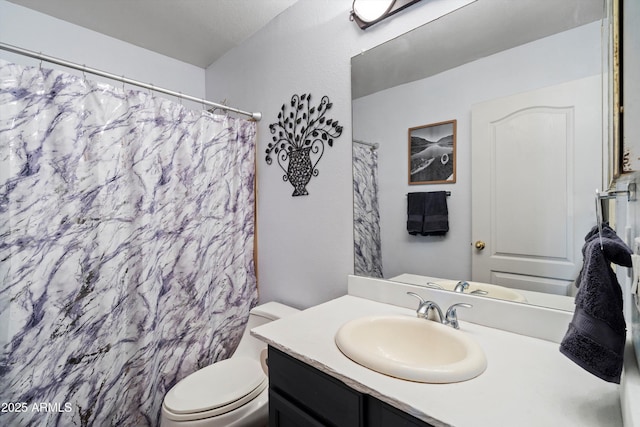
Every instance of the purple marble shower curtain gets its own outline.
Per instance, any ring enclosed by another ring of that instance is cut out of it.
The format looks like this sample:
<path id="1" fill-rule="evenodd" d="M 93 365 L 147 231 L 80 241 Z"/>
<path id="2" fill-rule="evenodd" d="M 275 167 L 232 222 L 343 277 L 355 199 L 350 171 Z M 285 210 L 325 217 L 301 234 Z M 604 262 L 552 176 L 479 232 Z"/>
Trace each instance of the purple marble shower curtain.
<path id="1" fill-rule="evenodd" d="M 378 192 L 378 154 L 377 149 L 353 141 L 353 176 L 354 198 L 354 275 L 379 278 L 383 277 L 379 205 Z"/>
<path id="2" fill-rule="evenodd" d="M 164 394 L 175 382 L 199 368 L 229 356 L 240 338 L 250 307 L 258 301 L 253 260 L 254 219 L 254 156 L 256 125 L 249 121 L 195 111 L 141 91 L 130 91 L 87 81 L 67 73 L 0 62 L 0 403 L 0 425 L 40 426 L 103 425 L 141 426 L 157 424 Z"/>

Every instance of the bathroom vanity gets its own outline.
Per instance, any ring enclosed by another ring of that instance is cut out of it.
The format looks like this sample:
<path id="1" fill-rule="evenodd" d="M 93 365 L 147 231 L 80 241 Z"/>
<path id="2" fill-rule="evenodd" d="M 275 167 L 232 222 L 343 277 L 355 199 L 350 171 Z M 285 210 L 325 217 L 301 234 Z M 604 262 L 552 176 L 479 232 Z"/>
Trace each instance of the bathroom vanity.
<path id="1" fill-rule="evenodd" d="M 288 425 L 427 426 L 498 426 L 507 425 L 530 426 L 552 425 L 573 426 L 622 426 L 618 386 L 598 379 L 575 365 L 558 351 L 559 343 L 468 322 L 461 315 L 460 330 L 476 341 L 484 350 L 488 364 L 485 372 L 471 380 L 446 384 L 421 383 L 403 380 L 378 373 L 354 362 L 340 351 L 333 340 L 342 325 L 354 319 L 374 315 L 415 316 L 415 309 L 403 307 L 391 298 L 389 303 L 351 295 L 347 295 L 303 311 L 290 317 L 253 329 L 251 333 L 269 344 L 270 426 Z M 439 302 L 438 297 L 446 298 L 446 292 L 412 288 L 446 307 L 449 301 Z M 411 285 L 389 284 L 397 288 L 396 297 L 413 299 L 405 295 Z M 480 301 L 472 310 L 487 310 Z M 429 342 L 418 343 L 426 352 L 429 348 Z"/>
<path id="2" fill-rule="evenodd" d="M 344 383 L 305 363 L 273 347 L 269 347 L 269 364 L 270 378 L 269 400 L 270 404 L 269 425 L 273 427 L 293 425 L 316 426 L 336 425 L 348 427 L 353 426 L 387 426 L 426 427 L 430 425 L 395 408 L 373 397 L 350 388 Z"/>

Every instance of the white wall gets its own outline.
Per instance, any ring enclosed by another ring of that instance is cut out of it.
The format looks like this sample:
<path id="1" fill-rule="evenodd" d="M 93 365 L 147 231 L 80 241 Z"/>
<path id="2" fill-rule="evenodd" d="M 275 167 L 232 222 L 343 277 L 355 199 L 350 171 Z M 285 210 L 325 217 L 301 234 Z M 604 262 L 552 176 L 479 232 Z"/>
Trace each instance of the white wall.
<path id="1" fill-rule="evenodd" d="M 599 75 L 601 71 L 601 49 L 600 22 L 595 22 L 584 26 L 530 43 L 472 62 L 432 77 L 393 88 L 355 100 L 353 111 L 353 134 L 355 139 L 378 142 L 380 203 L 383 269 L 386 278 L 406 273 L 471 280 L 471 109 L 473 104 L 593 75 Z M 455 184 L 412 186 L 407 185 L 407 128 L 453 119 L 457 119 L 457 179 Z M 410 236 L 406 231 L 406 193 L 416 191 L 434 191 L 438 190 L 452 191 L 448 201 L 450 230 L 445 237 Z"/>
<path id="2" fill-rule="evenodd" d="M 441 0 L 420 3 L 363 32 L 348 18 L 352 1 L 322 0 L 299 0 L 296 4 L 277 17 L 249 40 L 214 63 L 206 72 L 207 94 L 210 99 L 226 99 L 230 104 L 243 109 L 263 112 L 263 118 L 259 125 L 258 156 L 258 270 L 261 301 L 277 300 L 298 307 L 308 307 L 345 294 L 347 275 L 353 272 L 351 122 L 350 58 L 358 53 L 431 20 L 430 5 L 446 3 Z M 343 134 L 325 153 L 318 166 L 319 176 L 313 178 L 307 187 L 309 196 L 291 197 L 293 187 L 282 180 L 283 172 L 275 163 L 269 166 L 264 161 L 266 147 L 271 140 L 268 125 L 277 121 L 277 115 L 282 103 L 288 103 L 293 94 L 311 93 L 316 101 L 327 94 L 334 105 L 330 115 L 344 126 Z"/>
<path id="3" fill-rule="evenodd" d="M 1 42 L 80 64 L 90 67 L 186 94 L 201 98 L 205 97 L 205 70 L 197 67 L 61 20 L 6 1 L 0 0 L 0 38 Z M 38 60 L 0 50 L 0 58 L 25 65 L 39 65 Z M 108 82 L 116 87 L 119 83 L 90 75 L 86 75 L 89 79 Z M 63 68 L 52 64 L 43 63 L 42 67 L 55 68 Z M 78 71 L 66 70 L 78 75 Z M 135 88 L 127 86 L 128 90 Z"/>

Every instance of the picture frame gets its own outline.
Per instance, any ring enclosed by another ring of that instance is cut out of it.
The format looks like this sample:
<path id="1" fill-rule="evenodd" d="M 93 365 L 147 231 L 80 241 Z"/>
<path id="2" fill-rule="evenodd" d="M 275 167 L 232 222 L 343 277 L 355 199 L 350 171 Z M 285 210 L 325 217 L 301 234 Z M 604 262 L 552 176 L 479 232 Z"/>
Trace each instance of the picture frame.
<path id="1" fill-rule="evenodd" d="M 457 120 L 450 120 L 411 128 L 408 129 L 408 185 L 414 185 L 456 183 L 456 134 Z"/>

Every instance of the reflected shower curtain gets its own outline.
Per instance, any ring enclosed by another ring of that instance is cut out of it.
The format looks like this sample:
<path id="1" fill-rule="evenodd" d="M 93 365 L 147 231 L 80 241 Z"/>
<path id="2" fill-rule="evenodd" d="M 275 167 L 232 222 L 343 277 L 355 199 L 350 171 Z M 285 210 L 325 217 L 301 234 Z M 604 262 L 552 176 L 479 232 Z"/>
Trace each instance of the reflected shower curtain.
<path id="1" fill-rule="evenodd" d="M 100 426 L 107 425 L 138 426 L 157 425 L 163 396 L 172 385 L 192 371 L 229 356 L 239 340 L 250 309 L 258 300 L 253 261 L 255 122 L 191 111 L 173 102 L 138 91 L 130 91 L 96 83 L 61 72 L 0 62 L 0 401 L 4 403 L 0 425 Z"/>
<path id="2" fill-rule="evenodd" d="M 382 278 L 382 262 L 378 197 L 378 161 L 377 150 L 354 141 L 353 146 L 353 174 L 354 196 L 354 244 L 355 257 L 354 275 Z"/>

